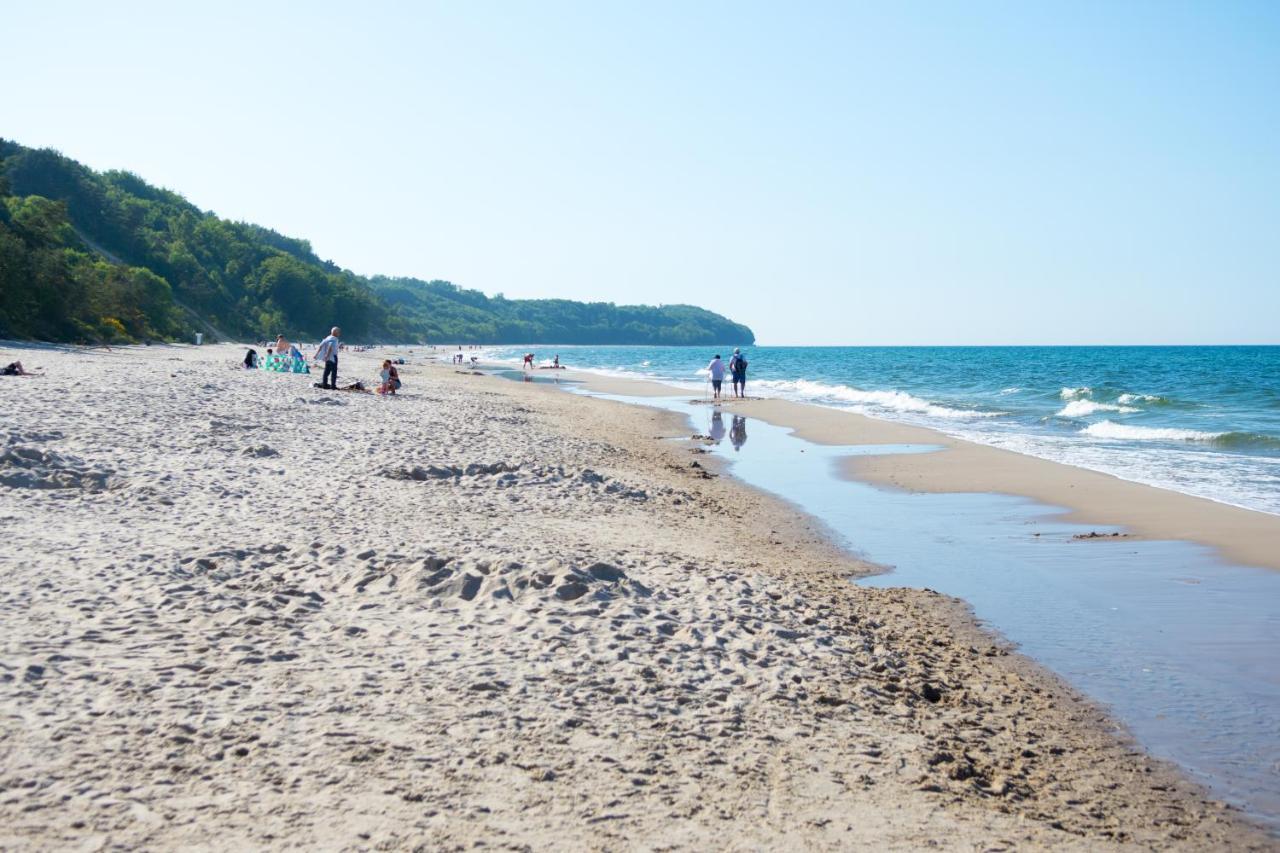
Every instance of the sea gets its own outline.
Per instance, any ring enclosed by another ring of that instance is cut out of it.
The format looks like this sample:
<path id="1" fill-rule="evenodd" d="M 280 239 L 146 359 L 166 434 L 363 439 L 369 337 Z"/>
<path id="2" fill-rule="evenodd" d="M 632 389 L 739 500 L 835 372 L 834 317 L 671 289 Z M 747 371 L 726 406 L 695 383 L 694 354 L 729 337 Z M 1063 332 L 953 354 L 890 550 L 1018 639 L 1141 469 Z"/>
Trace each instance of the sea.
<path id="1" fill-rule="evenodd" d="M 748 392 L 750 396 L 777 397 L 935 429 L 952 436 L 1110 474 L 1126 479 L 1255 510 L 1280 514 L 1280 346 L 855 347 L 742 347 L 748 362 Z M 537 363 L 546 364 L 557 355 L 567 367 L 603 374 L 661 381 L 700 394 L 707 388 L 706 365 L 716 353 L 728 360 L 732 344 L 719 347 L 535 346 L 489 348 L 485 358 L 518 364 L 524 352 L 534 352 Z"/>

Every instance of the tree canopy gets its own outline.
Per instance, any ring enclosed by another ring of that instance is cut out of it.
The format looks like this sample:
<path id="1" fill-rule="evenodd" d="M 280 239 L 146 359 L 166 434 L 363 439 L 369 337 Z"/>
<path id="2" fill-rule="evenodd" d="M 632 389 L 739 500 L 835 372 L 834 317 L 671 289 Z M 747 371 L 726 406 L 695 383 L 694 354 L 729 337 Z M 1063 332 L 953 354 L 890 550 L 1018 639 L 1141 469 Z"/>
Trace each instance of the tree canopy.
<path id="1" fill-rule="evenodd" d="M 214 340 L 314 336 L 339 323 L 349 339 L 382 342 L 660 344 L 754 343 L 751 330 L 712 312 L 686 305 L 632 306 L 559 300 L 511 300 L 461 288 L 444 281 L 359 276 L 315 255 L 309 243 L 254 224 L 228 221 L 198 208 L 179 195 L 121 171 L 96 172 L 49 149 L 32 149 L 0 138 L 0 336 L 60 341 L 107 342 L 174 339 L 199 330 Z"/>

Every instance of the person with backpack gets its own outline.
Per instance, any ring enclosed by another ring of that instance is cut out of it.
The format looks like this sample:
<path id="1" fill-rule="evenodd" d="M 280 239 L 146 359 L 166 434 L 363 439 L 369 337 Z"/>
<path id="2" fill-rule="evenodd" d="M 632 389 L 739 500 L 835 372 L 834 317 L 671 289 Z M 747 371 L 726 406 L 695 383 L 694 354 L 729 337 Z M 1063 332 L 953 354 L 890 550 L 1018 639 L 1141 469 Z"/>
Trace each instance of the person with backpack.
<path id="1" fill-rule="evenodd" d="M 729 363 L 729 368 L 735 397 L 745 398 L 746 371 L 748 362 L 742 355 L 739 348 L 735 348 Z"/>

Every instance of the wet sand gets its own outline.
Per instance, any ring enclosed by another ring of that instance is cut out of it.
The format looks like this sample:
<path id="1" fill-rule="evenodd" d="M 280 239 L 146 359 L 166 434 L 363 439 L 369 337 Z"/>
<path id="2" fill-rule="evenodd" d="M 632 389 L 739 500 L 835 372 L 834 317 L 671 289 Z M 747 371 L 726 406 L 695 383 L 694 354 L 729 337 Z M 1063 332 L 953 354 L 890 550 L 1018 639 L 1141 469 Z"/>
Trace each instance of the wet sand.
<path id="1" fill-rule="evenodd" d="M 1270 849 L 1275 840 L 1121 737 L 1105 713 L 977 627 L 964 603 L 924 590 L 867 589 L 848 582 L 873 570 L 833 546 L 817 521 L 724 475 L 709 457 L 691 460 L 683 421 L 669 414 L 560 393 L 552 384 L 510 382 L 408 357 L 401 399 L 318 391 L 309 377 L 237 370 L 242 347 L 135 347 L 105 352 L 0 349 L 0 356 L 46 367 L 48 378 L 6 380 L 0 508 L 7 536 L 0 593 L 0 847 L 107 847 L 442 849 L 482 844 L 547 849 L 867 848 Z M 342 379 L 372 378 L 385 351 L 343 356 Z"/>

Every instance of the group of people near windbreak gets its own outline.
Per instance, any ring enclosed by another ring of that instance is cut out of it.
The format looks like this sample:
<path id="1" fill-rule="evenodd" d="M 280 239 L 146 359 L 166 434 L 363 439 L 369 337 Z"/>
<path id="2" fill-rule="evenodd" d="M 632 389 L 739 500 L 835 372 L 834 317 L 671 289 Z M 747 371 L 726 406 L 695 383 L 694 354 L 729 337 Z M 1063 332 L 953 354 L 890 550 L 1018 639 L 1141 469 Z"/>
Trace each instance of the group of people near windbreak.
<path id="1" fill-rule="evenodd" d="M 745 398 L 746 375 L 748 363 L 739 348 L 735 348 L 727 366 L 732 381 L 734 397 Z M 720 399 L 723 381 L 726 371 L 726 364 L 717 353 L 706 368 L 709 375 L 713 391 L 713 399 Z"/>
<path id="2" fill-rule="evenodd" d="M 324 362 L 324 370 L 319 388 L 337 390 L 338 356 L 340 348 L 340 328 L 335 326 L 327 337 L 323 339 L 317 350 L 316 359 Z M 380 372 L 380 382 L 377 393 L 387 395 L 394 395 L 403 386 L 394 363 L 389 359 L 384 359 Z"/>
<path id="3" fill-rule="evenodd" d="M 331 330 L 330 334 L 323 339 L 317 349 L 314 359 L 323 363 L 324 367 L 321 381 L 316 387 L 328 390 L 337 390 L 338 364 L 339 353 L 342 347 L 340 340 L 341 329 L 335 326 Z M 378 393 L 394 395 L 402 386 L 396 367 L 389 358 L 382 363 Z M 300 350 L 280 335 L 273 346 L 267 348 L 267 355 L 287 355 L 300 360 L 304 358 Z M 244 366 L 249 369 L 258 367 L 257 352 L 251 348 L 244 358 Z"/>

